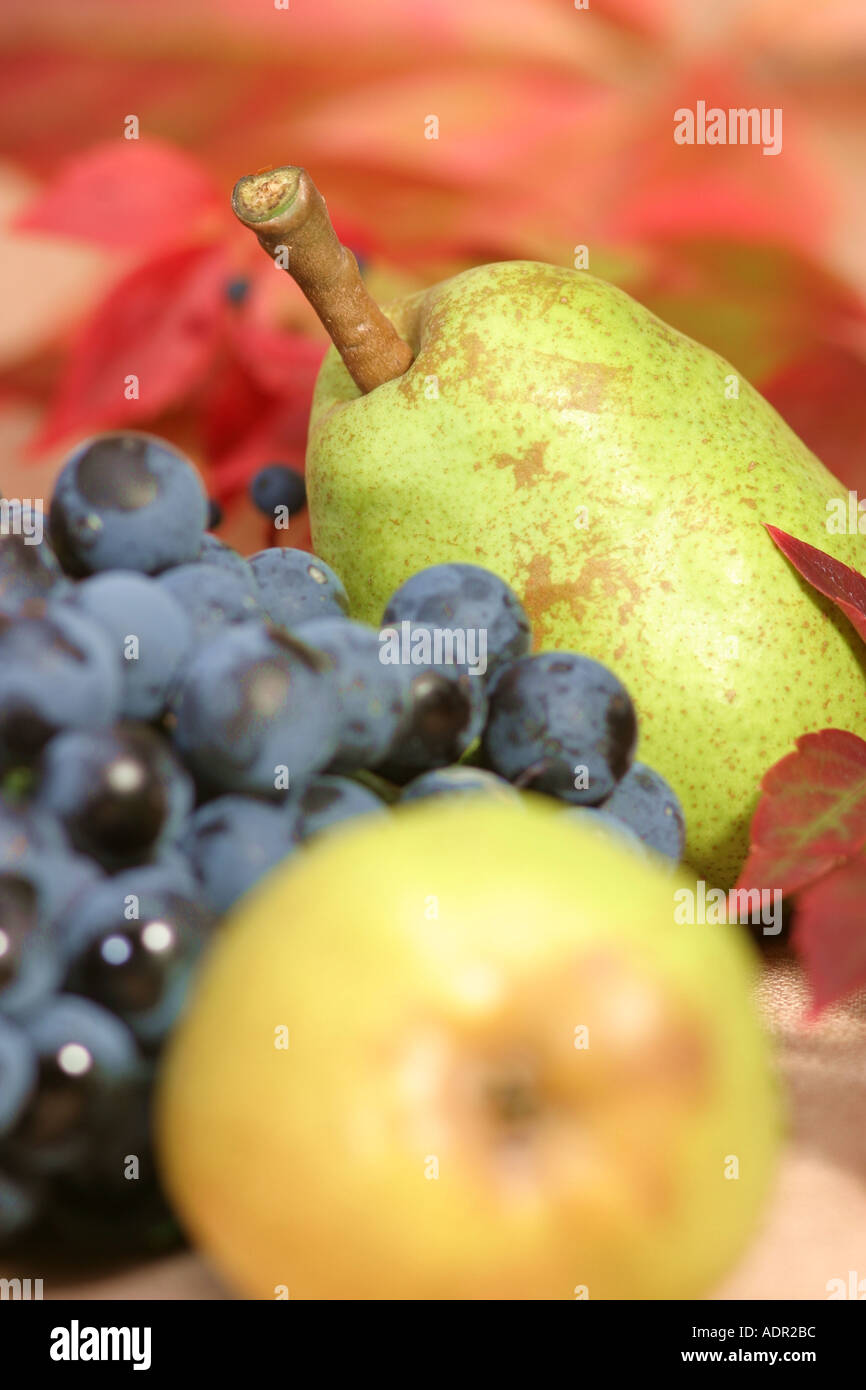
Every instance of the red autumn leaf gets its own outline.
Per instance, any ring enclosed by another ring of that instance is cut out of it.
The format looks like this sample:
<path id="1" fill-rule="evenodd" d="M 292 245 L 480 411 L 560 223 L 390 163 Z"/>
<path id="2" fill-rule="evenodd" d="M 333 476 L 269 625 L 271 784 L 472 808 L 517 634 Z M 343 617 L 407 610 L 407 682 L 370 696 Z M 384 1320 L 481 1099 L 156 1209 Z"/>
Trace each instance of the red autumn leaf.
<path id="1" fill-rule="evenodd" d="M 767 771 L 762 782 L 762 796 L 752 823 L 750 852 L 736 887 L 776 889 L 789 894 L 824 876 L 866 844 L 866 743 L 855 735 L 835 728 L 801 736 L 796 751 L 787 755 Z"/>
<path id="2" fill-rule="evenodd" d="M 830 343 L 824 343 L 787 365 L 761 384 L 761 391 L 794 430 L 846 487 L 866 493 L 866 415 L 862 403 L 866 395 L 866 360 L 847 349 Z"/>
<path id="3" fill-rule="evenodd" d="M 83 328 L 70 353 L 56 400 L 33 447 L 41 449 L 76 431 L 141 423 L 183 398 L 204 373 L 223 327 L 226 311 L 223 289 L 227 272 L 226 256 L 220 247 L 198 246 L 164 252 L 144 263 L 116 284 Z M 138 379 L 138 398 L 126 399 L 127 378 Z"/>
<path id="4" fill-rule="evenodd" d="M 16 227 L 84 239 L 111 248 L 145 250 L 191 238 L 205 213 L 218 205 L 218 192 L 199 165 L 181 150 L 156 140 L 116 140 L 95 146 L 71 160 L 16 220 Z"/>
<path id="5" fill-rule="evenodd" d="M 802 892 L 798 899 L 792 943 L 802 961 L 812 991 L 811 1014 L 813 1018 L 827 1006 L 866 986 L 866 856 L 863 852 Z"/>
<path id="6" fill-rule="evenodd" d="M 852 623 L 860 636 L 866 641 L 866 578 L 857 571 L 822 551 L 793 537 L 769 524 L 767 529 L 777 546 L 802 576 L 819 592 L 832 600 Z"/>
<path id="7" fill-rule="evenodd" d="M 819 257 L 781 242 L 743 241 L 706 233 L 687 236 L 674 231 L 644 244 L 645 270 L 624 287 L 668 323 L 736 363 L 742 376 L 761 384 L 794 358 L 823 352 L 828 342 L 857 341 L 863 335 L 864 309 L 860 294 L 823 266 Z"/>
<path id="8" fill-rule="evenodd" d="M 327 344 L 296 333 L 291 333 L 239 316 L 232 321 L 230 339 L 237 359 L 252 380 L 265 393 L 285 400 L 298 401 L 308 413 L 314 384 Z"/>
<path id="9" fill-rule="evenodd" d="M 312 391 L 326 344 L 234 316 L 227 331 L 227 355 L 202 393 L 200 402 L 203 436 L 208 455 L 213 461 L 213 481 L 219 495 L 225 499 L 241 489 L 256 470 L 268 462 L 288 461 L 302 470 Z"/>
<path id="10" fill-rule="evenodd" d="M 784 108 L 786 142 L 783 157 L 764 157 L 763 150 L 782 137 L 782 124 L 772 119 L 774 104 L 756 96 L 761 85 L 752 73 L 720 55 L 708 59 L 699 53 L 693 62 L 686 60 L 660 73 L 653 90 L 636 101 L 630 136 L 624 144 L 611 211 L 611 230 L 629 239 L 702 235 L 748 241 L 777 241 L 786 247 L 809 251 L 818 246 L 825 213 L 820 200 L 821 179 L 797 135 L 798 113 L 792 105 Z M 750 139 L 712 144 L 705 140 L 707 115 L 714 110 L 729 110 L 766 108 L 770 124 L 749 132 Z M 684 113 L 692 114 L 692 129 L 684 129 Z"/>
<path id="11" fill-rule="evenodd" d="M 231 354 L 225 353 L 217 361 L 213 371 L 209 373 L 193 403 L 198 417 L 205 453 L 209 461 L 224 459 L 245 441 L 259 420 L 273 409 L 273 399 L 257 385 Z"/>
<path id="12" fill-rule="evenodd" d="M 307 412 L 279 402 L 272 404 L 270 410 L 263 410 L 252 424 L 246 436 L 213 463 L 210 473 L 211 484 L 215 494 L 221 500 L 226 500 L 244 488 L 249 480 L 261 467 L 270 462 L 284 462 L 303 472 L 307 425 Z"/>

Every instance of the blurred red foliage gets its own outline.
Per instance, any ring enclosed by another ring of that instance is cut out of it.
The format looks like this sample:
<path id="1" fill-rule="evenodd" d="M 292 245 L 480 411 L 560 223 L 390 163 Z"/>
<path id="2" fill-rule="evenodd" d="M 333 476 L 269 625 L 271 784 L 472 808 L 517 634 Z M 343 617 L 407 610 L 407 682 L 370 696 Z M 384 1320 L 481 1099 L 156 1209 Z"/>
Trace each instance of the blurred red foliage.
<path id="1" fill-rule="evenodd" d="M 250 469 L 276 455 L 300 462 L 311 383 L 325 342 L 318 324 L 227 212 L 230 187 L 241 172 L 289 161 L 311 168 L 344 239 L 369 262 L 379 288 L 424 284 L 479 260 L 528 256 L 571 265 L 576 245 L 588 247 L 589 269 L 617 282 L 675 325 L 722 352 L 768 393 L 809 442 L 854 488 L 864 477 L 862 416 L 849 403 L 866 370 L 866 204 L 859 183 L 864 160 L 864 11 L 845 0 L 812 7 L 799 0 L 760 0 L 738 7 L 688 6 L 669 0 L 592 0 L 587 10 L 561 0 L 379 0 L 371 7 L 344 0 L 252 6 L 240 0 L 129 0 L 121 7 L 104 0 L 39 0 L 0 12 L 1 154 L 38 184 L 16 236 L 87 239 L 118 259 L 115 283 L 98 294 L 84 322 L 46 333 L 0 376 L 4 399 L 27 398 L 45 412 L 37 444 L 126 418 L 183 438 L 224 493 L 237 489 Z M 784 149 L 772 158 L 754 146 L 676 145 L 673 113 L 701 99 L 710 105 L 782 109 Z M 119 395 L 113 366 L 142 378 L 138 402 Z M 247 280 L 246 298 L 227 298 L 226 284 Z M 140 141 L 122 138 L 129 115 L 140 123 Z"/>

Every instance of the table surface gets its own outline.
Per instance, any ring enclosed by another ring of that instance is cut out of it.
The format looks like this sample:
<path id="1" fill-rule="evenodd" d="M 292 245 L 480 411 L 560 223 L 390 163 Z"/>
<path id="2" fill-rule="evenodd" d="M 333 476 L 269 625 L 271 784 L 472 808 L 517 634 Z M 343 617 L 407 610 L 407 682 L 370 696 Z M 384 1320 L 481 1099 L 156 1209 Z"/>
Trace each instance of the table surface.
<path id="1" fill-rule="evenodd" d="M 807 993 L 799 968 L 784 952 L 767 959 L 759 988 L 761 1005 L 776 1041 L 781 1075 L 788 1099 L 789 1137 L 762 1226 L 737 1268 L 708 1296 L 718 1299 L 826 1299 L 829 1280 L 840 1278 L 847 1282 L 851 1270 L 866 1278 L 866 991 L 825 1013 L 815 1025 L 804 1022 Z M 136 1300 L 201 1300 L 233 1297 L 198 1255 L 187 1252 L 117 1271 L 45 1277 L 45 1298 Z"/>

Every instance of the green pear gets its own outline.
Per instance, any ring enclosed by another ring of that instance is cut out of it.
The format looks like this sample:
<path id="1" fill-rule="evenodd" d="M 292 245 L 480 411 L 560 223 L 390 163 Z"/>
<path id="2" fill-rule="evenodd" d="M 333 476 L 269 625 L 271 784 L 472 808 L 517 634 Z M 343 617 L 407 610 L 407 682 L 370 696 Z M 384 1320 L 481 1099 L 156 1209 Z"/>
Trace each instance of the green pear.
<path id="1" fill-rule="evenodd" d="M 466 560 L 497 571 L 521 595 L 532 622 L 536 648 L 582 651 L 611 667 L 631 691 L 640 719 L 639 756 L 669 780 L 684 806 L 690 863 L 708 880 L 727 886 L 743 863 L 762 774 L 806 732 L 833 725 L 866 736 L 866 662 L 862 645 L 843 616 L 802 582 L 766 533 L 769 522 L 866 572 L 866 536 L 829 533 L 830 504 L 847 493 L 762 397 L 721 357 L 666 325 L 624 292 L 582 271 L 532 262 L 507 262 L 475 268 L 386 308 L 386 317 L 412 351 L 412 364 L 362 392 L 334 347 L 327 354 L 316 386 L 309 428 L 307 478 L 314 550 L 344 578 L 355 617 L 377 623 L 390 593 L 416 570 L 435 563 Z M 334 335 L 348 364 L 362 335 L 356 330 L 349 347 Z"/>

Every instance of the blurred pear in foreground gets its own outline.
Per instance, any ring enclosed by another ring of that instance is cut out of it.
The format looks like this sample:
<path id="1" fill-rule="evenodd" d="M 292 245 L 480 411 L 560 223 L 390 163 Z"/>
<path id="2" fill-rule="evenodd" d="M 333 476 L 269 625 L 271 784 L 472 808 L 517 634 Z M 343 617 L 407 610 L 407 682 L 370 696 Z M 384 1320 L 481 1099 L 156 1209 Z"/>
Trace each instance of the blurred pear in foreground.
<path id="1" fill-rule="evenodd" d="M 691 1297 L 709 1291 L 751 1234 L 770 1178 L 779 1120 L 766 1046 L 751 1000 L 751 948 L 738 926 L 677 926 L 673 921 L 675 877 L 590 833 L 545 804 L 505 805 L 470 798 L 404 807 L 386 821 L 338 831 L 272 874 L 229 918 L 206 963 L 188 1014 L 170 1046 L 157 1111 L 164 1177 L 183 1222 L 236 1290 L 254 1298 L 333 1299 L 539 1299 Z"/>

